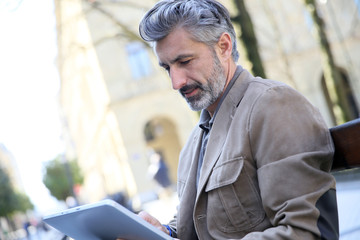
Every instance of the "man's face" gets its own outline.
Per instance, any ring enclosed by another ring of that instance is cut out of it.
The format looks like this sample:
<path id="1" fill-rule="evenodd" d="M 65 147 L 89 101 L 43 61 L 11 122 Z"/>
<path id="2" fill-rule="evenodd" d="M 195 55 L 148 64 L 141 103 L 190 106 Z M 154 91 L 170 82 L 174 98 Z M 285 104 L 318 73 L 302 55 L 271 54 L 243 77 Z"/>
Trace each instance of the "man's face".
<path id="1" fill-rule="evenodd" d="M 158 42 L 157 42 L 155 50 L 157 54 L 160 66 L 166 69 L 171 79 L 173 88 L 179 91 L 189 104 L 190 108 L 196 111 L 209 108 L 209 107 L 213 110 L 216 108 L 217 100 L 223 92 L 226 81 L 226 77 L 222 66 L 219 59 L 216 54 L 215 50 L 208 47 L 206 44 L 199 42 L 193 40 L 188 32 L 182 29 L 176 29 L 165 38 Z"/>

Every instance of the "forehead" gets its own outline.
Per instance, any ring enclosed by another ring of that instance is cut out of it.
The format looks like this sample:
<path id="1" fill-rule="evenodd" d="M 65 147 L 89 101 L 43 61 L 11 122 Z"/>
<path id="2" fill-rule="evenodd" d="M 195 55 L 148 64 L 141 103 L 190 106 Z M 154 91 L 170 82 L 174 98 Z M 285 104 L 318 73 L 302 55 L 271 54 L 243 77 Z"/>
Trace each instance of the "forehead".
<path id="1" fill-rule="evenodd" d="M 168 36 L 161 40 L 156 43 L 154 48 L 157 56 L 160 62 L 166 62 L 170 61 L 178 55 L 189 54 L 204 50 L 204 48 L 207 48 L 207 45 L 201 42 L 196 41 L 192 38 L 190 33 L 183 29 L 179 28 L 172 31 Z"/>

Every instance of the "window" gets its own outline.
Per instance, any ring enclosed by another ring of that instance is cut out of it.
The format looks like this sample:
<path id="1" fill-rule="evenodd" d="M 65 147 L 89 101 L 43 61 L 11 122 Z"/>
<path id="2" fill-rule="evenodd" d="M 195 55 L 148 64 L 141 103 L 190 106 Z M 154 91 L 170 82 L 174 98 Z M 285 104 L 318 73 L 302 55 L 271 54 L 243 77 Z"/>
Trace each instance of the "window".
<path id="1" fill-rule="evenodd" d="M 137 80 L 139 79 L 150 75 L 152 71 L 150 59 L 147 50 L 142 43 L 138 42 L 131 42 L 133 43 L 129 43 L 126 47 L 126 50 L 128 55 L 128 59 L 133 79 Z"/>

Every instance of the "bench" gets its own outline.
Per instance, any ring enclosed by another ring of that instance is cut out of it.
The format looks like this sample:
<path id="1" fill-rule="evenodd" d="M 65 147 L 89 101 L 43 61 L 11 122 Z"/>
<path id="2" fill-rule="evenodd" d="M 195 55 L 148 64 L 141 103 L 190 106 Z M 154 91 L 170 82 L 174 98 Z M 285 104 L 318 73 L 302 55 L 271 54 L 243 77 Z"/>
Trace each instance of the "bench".
<path id="1" fill-rule="evenodd" d="M 334 143 L 335 149 L 334 159 L 333 160 L 332 171 L 354 168 L 355 167 L 360 167 L 360 118 L 353 120 L 337 126 L 330 128 L 330 132 Z"/>

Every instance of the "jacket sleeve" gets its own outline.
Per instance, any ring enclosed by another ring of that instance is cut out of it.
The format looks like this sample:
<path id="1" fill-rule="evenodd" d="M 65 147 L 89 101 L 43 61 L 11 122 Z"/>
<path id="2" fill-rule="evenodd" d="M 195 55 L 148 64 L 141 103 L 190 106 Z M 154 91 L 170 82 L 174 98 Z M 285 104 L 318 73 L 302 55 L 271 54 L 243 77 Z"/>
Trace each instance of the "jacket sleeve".
<path id="1" fill-rule="evenodd" d="M 333 153 L 333 146 L 328 129 L 319 113 L 301 94 L 286 86 L 277 86 L 270 88 L 257 98 L 253 104 L 248 123 L 249 139 L 253 156 L 256 163 L 260 192 L 264 209 L 273 227 L 261 232 L 252 232 L 245 236 L 243 240 L 280 239 L 338 239 L 338 220 L 335 187 L 335 180 L 329 172 L 331 168 Z"/>

